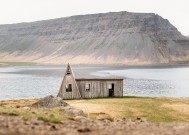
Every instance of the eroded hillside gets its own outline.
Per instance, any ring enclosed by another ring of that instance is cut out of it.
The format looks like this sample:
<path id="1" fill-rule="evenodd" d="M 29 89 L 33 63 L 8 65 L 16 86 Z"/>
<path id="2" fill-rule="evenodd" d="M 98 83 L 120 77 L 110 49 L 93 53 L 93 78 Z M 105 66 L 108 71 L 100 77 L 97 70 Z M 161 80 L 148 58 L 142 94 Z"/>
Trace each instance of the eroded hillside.
<path id="1" fill-rule="evenodd" d="M 48 64 L 64 64 L 68 62 L 75 64 L 151 64 L 183 62 L 189 62 L 189 39 L 185 37 L 167 20 L 155 14 L 149 13 L 140 13 L 118 12 L 116 13 L 109 13 L 75 16 L 50 20 L 29 23 L 25 23 L 6 25 L 0 25 L 0 57 L 1 61 L 15 61 L 34 62 Z"/>

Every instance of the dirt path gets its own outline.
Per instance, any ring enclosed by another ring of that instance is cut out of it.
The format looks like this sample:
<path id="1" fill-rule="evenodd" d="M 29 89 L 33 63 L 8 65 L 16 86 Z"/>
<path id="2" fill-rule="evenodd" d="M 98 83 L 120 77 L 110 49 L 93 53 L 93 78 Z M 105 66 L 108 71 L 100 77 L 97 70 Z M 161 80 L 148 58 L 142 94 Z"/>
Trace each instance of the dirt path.
<path id="1" fill-rule="evenodd" d="M 26 120 L 22 117 L 20 116 L 0 115 L 0 135 L 27 135 L 25 134 L 32 135 L 53 135 L 66 134 L 70 135 L 75 134 L 73 135 L 88 134 L 93 135 L 97 134 L 110 135 L 119 135 L 123 134 L 132 135 L 144 135 L 148 134 L 159 135 L 188 135 L 189 131 L 189 124 L 185 123 L 154 123 L 148 122 L 145 120 L 139 118 L 137 119 L 118 119 L 113 122 L 112 122 L 108 120 L 103 120 L 91 121 L 83 117 L 76 117 L 75 120 L 70 120 L 62 121 L 62 122 L 58 124 L 46 123 L 42 121 L 36 120 Z"/>

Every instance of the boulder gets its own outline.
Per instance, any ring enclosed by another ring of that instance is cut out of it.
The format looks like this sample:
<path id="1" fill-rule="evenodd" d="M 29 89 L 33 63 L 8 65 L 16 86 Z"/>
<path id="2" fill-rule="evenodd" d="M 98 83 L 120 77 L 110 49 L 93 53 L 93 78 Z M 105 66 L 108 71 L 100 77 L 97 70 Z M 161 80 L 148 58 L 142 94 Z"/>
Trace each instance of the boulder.
<path id="1" fill-rule="evenodd" d="M 55 107 L 64 106 L 64 107 L 69 105 L 65 102 L 64 102 L 62 98 L 58 97 L 56 97 L 51 95 L 49 96 L 48 96 L 35 103 L 30 106 L 33 107 L 47 107 L 47 108 L 51 107 Z"/>

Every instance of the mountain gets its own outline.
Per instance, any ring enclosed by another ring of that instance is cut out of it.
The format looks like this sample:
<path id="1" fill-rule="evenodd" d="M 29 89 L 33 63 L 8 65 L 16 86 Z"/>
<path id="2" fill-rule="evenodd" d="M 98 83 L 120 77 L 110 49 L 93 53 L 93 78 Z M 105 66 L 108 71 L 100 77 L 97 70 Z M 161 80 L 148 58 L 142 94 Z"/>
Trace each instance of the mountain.
<path id="1" fill-rule="evenodd" d="M 119 12 L 112 12 L 110 13 L 106 13 L 87 15 L 81 15 L 62 18 L 28 23 L 24 23 L 5 25 L 0 25 L 0 57 L 1 61 L 34 62 L 46 64 L 64 64 L 66 63 L 77 64 L 149 64 L 172 63 L 189 62 L 189 39 L 181 34 L 167 19 L 163 19 L 161 16 L 151 13 L 141 13 Z"/>

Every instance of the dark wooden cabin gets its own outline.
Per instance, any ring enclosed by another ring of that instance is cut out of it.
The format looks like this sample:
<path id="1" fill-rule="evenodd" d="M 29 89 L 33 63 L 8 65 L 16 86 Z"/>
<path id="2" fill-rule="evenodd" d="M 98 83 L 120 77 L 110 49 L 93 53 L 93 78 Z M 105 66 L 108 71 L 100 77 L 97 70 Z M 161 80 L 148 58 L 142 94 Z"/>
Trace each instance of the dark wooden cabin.
<path id="1" fill-rule="evenodd" d="M 123 96 L 123 79 L 113 79 L 101 78 L 97 79 L 91 78 L 75 78 L 71 68 L 69 64 L 68 64 L 63 80 L 58 94 L 57 96 L 62 98 L 65 99 L 74 99 L 89 98 L 108 97 L 119 97 Z"/>

